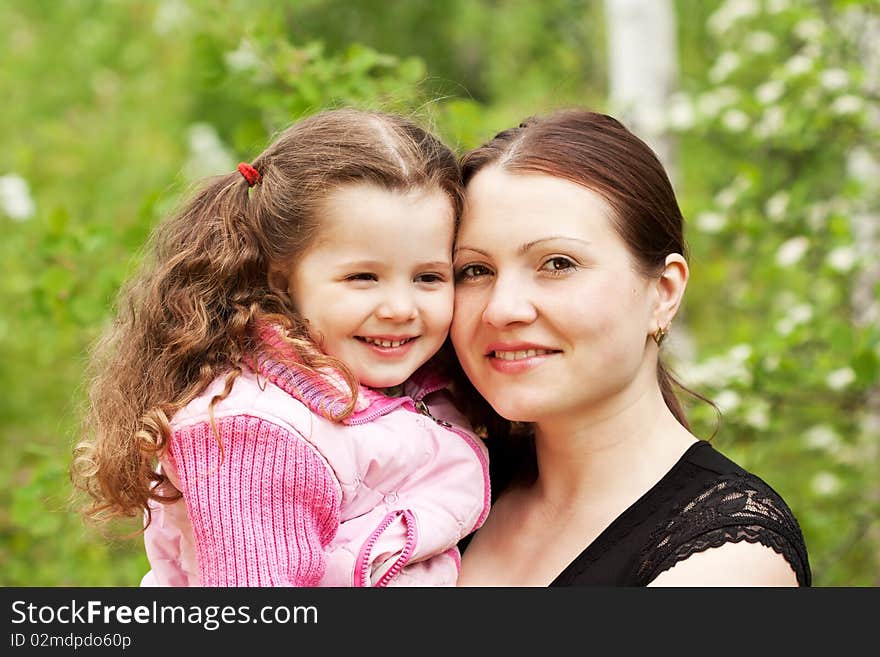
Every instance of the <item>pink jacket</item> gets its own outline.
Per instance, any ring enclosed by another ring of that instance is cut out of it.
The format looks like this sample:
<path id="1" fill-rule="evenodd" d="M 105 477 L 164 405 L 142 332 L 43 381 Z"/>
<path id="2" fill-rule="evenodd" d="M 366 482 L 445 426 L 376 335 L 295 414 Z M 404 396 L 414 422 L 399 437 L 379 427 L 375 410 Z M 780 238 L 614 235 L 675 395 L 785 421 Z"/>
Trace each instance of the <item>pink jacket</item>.
<path id="1" fill-rule="evenodd" d="M 222 443 L 222 452 L 211 430 L 208 404 L 224 388 L 221 378 L 172 418 L 172 437 L 160 465 L 184 497 L 175 503 L 153 505 L 153 519 L 144 536 L 150 568 L 141 585 L 200 586 L 316 586 L 455 585 L 461 563 L 456 543 L 484 523 L 490 499 L 487 450 L 451 403 L 443 381 L 420 370 L 405 386 L 405 396 L 392 398 L 361 386 L 355 413 L 341 423 L 330 421 L 312 410 L 329 401 L 303 373 L 268 360 L 258 374 L 247 370 L 237 378 L 229 396 L 214 406 L 214 417 Z"/>

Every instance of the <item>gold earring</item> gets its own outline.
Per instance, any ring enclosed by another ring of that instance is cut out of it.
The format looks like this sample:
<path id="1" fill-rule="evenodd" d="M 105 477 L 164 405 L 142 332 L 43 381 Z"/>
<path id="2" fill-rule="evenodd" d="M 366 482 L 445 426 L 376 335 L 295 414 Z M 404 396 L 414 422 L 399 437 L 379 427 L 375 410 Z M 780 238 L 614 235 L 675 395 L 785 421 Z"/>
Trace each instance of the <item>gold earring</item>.
<path id="1" fill-rule="evenodd" d="M 669 323 L 665 328 L 659 325 L 657 329 L 654 333 L 650 334 L 659 348 L 662 343 L 667 336 L 669 332 Z"/>

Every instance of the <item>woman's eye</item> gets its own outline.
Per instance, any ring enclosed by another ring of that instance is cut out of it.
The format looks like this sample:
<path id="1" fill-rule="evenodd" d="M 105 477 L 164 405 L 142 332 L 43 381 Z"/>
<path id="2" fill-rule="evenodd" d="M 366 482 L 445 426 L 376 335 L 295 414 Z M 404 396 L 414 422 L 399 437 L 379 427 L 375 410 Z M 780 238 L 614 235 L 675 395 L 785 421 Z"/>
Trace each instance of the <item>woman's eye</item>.
<path id="1" fill-rule="evenodd" d="M 377 280 L 377 276 L 371 273 L 367 273 L 358 273 L 347 276 L 345 280 L 358 281 L 373 281 Z"/>
<path id="2" fill-rule="evenodd" d="M 553 273 L 562 272 L 573 269 L 577 266 L 571 259 L 561 256 L 556 256 L 549 259 L 542 265 L 541 270 Z"/>
<path id="3" fill-rule="evenodd" d="M 467 280 L 472 280 L 484 276 L 490 275 L 491 271 L 489 268 L 478 264 L 471 264 L 463 267 L 459 269 L 456 276 L 456 280 L 460 281 Z"/>

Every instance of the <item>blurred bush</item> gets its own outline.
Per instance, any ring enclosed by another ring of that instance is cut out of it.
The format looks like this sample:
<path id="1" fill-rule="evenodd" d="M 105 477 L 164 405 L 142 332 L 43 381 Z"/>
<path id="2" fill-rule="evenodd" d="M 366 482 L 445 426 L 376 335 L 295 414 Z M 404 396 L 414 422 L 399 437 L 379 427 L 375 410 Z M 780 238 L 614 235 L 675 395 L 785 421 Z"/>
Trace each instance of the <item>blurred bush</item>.
<path id="1" fill-rule="evenodd" d="M 227 170 L 262 150 L 271 136 L 293 120 L 322 108 L 350 104 L 409 113 L 461 151 L 532 114 L 573 103 L 603 109 L 606 84 L 602 6 L 585 0 L 399 3 L 392 12 L 379 0 L 276 2 L 42 0 L 0 4 L 5 36 L 0 69 L 0 139 L 5 146 L 0 175 L 0 252 L 5 272 L 0 285 L 0 556 L 0 585 L 136 585 L 147 566 L 138 534 L 139 518 L 115 524 L 107 536 L 84 524 L 69 504 L 68 463 L 85 394 L 83 371 L 89 346 L 111 315 L 115 292 L 138 260 L 149 230 L 175 207 L 193 180 Z M 878 285 L 876 275 L 877 163 L 877 89 L 863 40 L 879 19 L 876 4 L 837 0 L 734 0 L 699 3 L 678 0 L 682 85 L 660 118 L 679 145 L 679 194 L 689 225 L 693 275 L 678 336 L 669 345 L 681 378 L 716 399 L 726 413 L 715 443 L 780 490 L 802 522 L 818 585 L 877 585 L 880 556 L 878 445 Z M 699 435 L 710 435 L 715 419 L 705 406 L 695 405 L 692 411 Z"/>

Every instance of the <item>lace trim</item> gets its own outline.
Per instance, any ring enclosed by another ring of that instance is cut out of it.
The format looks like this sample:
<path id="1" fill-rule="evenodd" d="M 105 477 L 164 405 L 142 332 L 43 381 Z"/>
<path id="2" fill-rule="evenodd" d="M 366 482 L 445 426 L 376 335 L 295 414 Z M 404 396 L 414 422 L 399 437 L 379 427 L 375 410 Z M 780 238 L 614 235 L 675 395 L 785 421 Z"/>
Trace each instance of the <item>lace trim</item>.
<path id="1" fill-rule="evenodd" d="M 744 541 L 765 545 L 783 556 L 793 569 L 801 586 L 809 586 L 811 579 L 806 549 L 800 528 L 793 514 L 778 494 L 757 477 L 734 474 L 725 476 L 695 498 L 675 511 L 671 519 L 654 534 L 640 560 L 639 579 L 645 584 L 680 561 L 698 552 L 730 542 Z"/>

